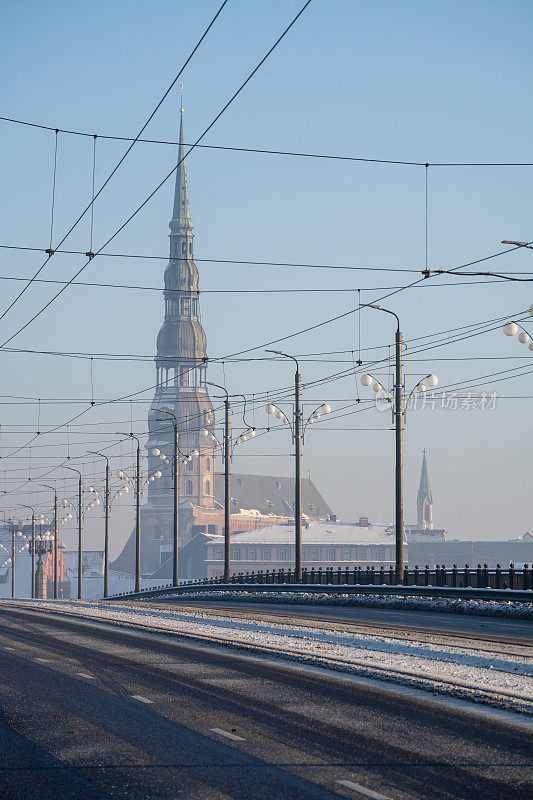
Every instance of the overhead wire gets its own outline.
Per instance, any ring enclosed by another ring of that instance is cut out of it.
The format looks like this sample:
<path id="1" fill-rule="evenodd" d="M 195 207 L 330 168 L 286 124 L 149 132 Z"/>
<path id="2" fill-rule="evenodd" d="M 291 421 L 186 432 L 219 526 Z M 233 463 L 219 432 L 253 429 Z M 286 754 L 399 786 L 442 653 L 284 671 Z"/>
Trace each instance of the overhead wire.
<path id="1" fill-rule="evenodd" d="M 102 185 L 96 194 L 92 197 L 91 201 L 84 209 L 59 242 L 58 247 L 65 241 L 83 218 L 89 209 L 92 209 L 95 201 L 100 195 L 127 157 L 140 137 L 155 115 L 171 91 L 207 35 L 213 25 L 229 0 L 223 0 L 221 5 L 182 66 L 138 133 Z M 34 276 L 22 290 L 19 294 L 0 315 L 0 321 L 7 314 L 42 271 L 53 253 L 52 242 L 50 244 L 50 252 L 47 260 L 39 267 Z M 57 153 L 57 135 L 60 129 L 54 129 L 56 132 L 56 155 Z M 54 190 L 55 188 L 55 176 L 54 178 Z"/>
<path id="2" fill-rule="evenodd" d="M 500 167 L 533 166 L 533 162 L 445 162 L 414 160 L 398 160 L 387 158 L 374 158 L 323 153 L 288 151 L 276 149 L 266 149 L 251 147 L 242 147 L 205 144 L 197 146 L 204 149 L 251 153 L 304 158 L 334 160 L 422 167 Z M 0 120 L 23 126 L 50 131 L 57 130 L 61 133 L 77 136 L 88 137 L 95 135 L 91 133 L 54 127 L 4 116 L 0 116 Z M 105 140 L 122 141 L 172 146 L 176 146 L 180 142 L 158 139 L 131 138 L 126 136 L 110 135 L 99 133 L 97 137 Z M 189 142 L 184 145 L 190 146 Z"/>
<path id="3" fill-rule="evenodd" d="M 131 221 L 148 203 L 176 171 L 181 163 L 207 134 L 244 89 L 253 77 L 269 57 L 313 0 L 307 0 L 267 52 L 218 113 L 196 140 L 186 153 L 140 205 L 128 217 L 97 251 L 100 253 Z M 68 287 L 84 270 L 91 261 L 91 256 L 73 276 L 68 283 L 64 286 L 25 323 L 19 329 L 0 345 L 2 347 L 9 343 L 24 330 L 60 297 Z M 224 0 L 218 14 L 228 1 Z"/>

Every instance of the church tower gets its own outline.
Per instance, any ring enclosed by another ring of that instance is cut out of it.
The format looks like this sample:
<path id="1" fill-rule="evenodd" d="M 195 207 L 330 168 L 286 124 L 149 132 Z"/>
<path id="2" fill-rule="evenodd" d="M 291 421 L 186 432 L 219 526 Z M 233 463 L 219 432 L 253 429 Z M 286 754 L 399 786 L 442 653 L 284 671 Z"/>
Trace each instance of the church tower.
<path id="1" fill-rule="evenodd" d="M 148 505 L 163 511 L 163 507 L 171 508 L 173 503 L 172 489 L 173 485 L 171 465 L 153 454 L 154 448 L 171 457 L 173 434 L 171 417 L 160 413 L 158 409 L 167 410 L 176 416 L 179 430 L 179 448 L 184 457 L 197 450 L 199 454 L 179 464 L 179 502 L 206 508 L 214 508 L 214 446 L 203 433 L 206 428 L 212 430 L 214 419 L 213 409 L 206 387 L 206 337 L 200 321 L 198 271 L 193 259 L 193 223 L 190 214 L 183 129 L 183 109 L 181 107 L 179 147 L 172 218 L 170 222 L 170 258 L 164 274 L 164 321 L 157 337 L 156 372 L 156 391 L 149 413 L 148 421 L 149 437 L 147 443 L 149 475 L 161 470 L 162 478 L 148 483 Z M 161 531 L 160 539 L 167 538 L 167 531 Z"/>
<path id="2" fill-rule="evenodd" d="M 433 502 L 430 484 L 428 467 L 426 450 L 424 448 L 420 481 L 417 498 L 417 525 L 418 529 L 433 529 Z"/>

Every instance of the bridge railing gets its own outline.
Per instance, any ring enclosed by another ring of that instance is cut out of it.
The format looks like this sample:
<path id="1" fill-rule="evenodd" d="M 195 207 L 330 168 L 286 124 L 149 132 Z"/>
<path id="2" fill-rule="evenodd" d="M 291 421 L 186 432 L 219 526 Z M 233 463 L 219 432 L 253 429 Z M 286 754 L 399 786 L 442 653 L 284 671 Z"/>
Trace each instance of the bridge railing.
<path id="1" fill-rule="evenodd" d="M 422 568 L 417 565 L 411 570 L 406 564 L 403 575 L 402 594 L 408 586 L 419 590 L 425 587 L 431 587 L 456 589 L 515 590 L 520 591 L 533 590 L 533 565 L 525 564 L 520 569 L 511 563 L 508 568 L 503 568 L 498 563 L 494 569 L 485 564 L 472 567 L 467 563 L 462 569 L 455 564 L 450 568 L 443 564 L 430 568 L 427 564 Z M 387 569 L 382 566 L 377 570 L 373 566 L 344 568 L 303 568 L 301 584 L 307 586 L 342 587 L 397 587 L 393 566 Z M 229 584 L 224 583 L 223 576 L 200 580 L 181 581 L 178 588 L 181 594 L 189 587 L 196 591 L 200 588 L 213 589 L 218 585 L 224 585 L 225 590 L 234 585 L 259 586 L 295 586 L 294 569 L 277 569 L 235 573 L 231 575 Z M 170 588 L 170 584 L 156 586 L 150 586 L 135 595 Z"/>

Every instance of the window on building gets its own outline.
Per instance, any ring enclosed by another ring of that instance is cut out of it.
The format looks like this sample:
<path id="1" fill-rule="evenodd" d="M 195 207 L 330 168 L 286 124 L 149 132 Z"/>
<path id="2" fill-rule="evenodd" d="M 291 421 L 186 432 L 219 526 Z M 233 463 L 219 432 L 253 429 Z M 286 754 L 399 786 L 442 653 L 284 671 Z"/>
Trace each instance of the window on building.
<path id="1" fill-rule="evenodd" d="M 310 560 L 313 561 L 318 561 L 320 556 L 319 555 L 319 549 L 317 548 L 310 548 Z"/>
<path id="2" fill-rule="evenodd" d="M 241 552 L 240 548 L 234 548 L 232 555 L 232 559 L 233 558 L 236 560 L 240 560 L 241 556 Z"/>
<path id="3" fill-rule="evenodd" d="M 193 493 L 193 486 L 192 481 L 188 480 L 186 483 L 186 494 L 188 495 L 192 495 Z"/>
<path id="4" fill-rule="evenodd" d="M 263 560 L 268 561 L 272 560 L 271 559 L 271 549 L 263 549 Z"/>
<path id="5" fill-rule="evenodd" d="M 182 242 L 182 254 L 186 254 L 186 242 Z"/>
<path id="6" fill-rule="evenodd" d="M 222 560 L 223 558 L 223 548 L 221 547 L 216 547 L 215 550 L 215 559 L 218 560 Z"/>
<path id="7" fill-rule="evenodd" d="M 190 298 L 186 297 L 181 299 L 181 313 L 184 314 L 189 314 L 190 312 Z"/>
<path id="8" fill-rule="evenodd" d="M 334 561 L 337 560 L 336 549 L 337 548 L 329 548 L 329 556 L 328 556 L 330 561 Z"/>
<path id="9" fill-rule="evenodd" d="M 180 373 L 180 386 L 188 386 L 189 384 L 190 373 L 188 369 L 186 369 Z"/>
<path id="10" fill-rule="evenodd" d="M 211 464 L 209 456 L 206 460 L 206 469 L 209 471 L 211 467 Z"/>
<path id="11" fill-rule="evenodd" d="M 191 256 L 193 251 L 192 247 L 193 249 L 192 241 L 190 241 L 189 244 L 189 253 Z"/>
<path id="12" fill-rule="evenodd" d="M 154 527 L 153 536 L 155 540 L 160 540 L 162 537 L 161 530 L 161 526 L 158 525 Z"/>
<path id="13" fill-rule="evenodd" d="M 211 491 L 210 481 L 208 480 L 207 480 L 205 486 L 206 495 L 210 497 Z"/>
<path id="14" fill-rule="evenodd" d="M 192 459 L 186 462 L 186 468 L 188 471 L 192 471 L 194 467 L 194 463 Z"/>
<path id="15" fill-rule="evenodd" d="M 217 525 L 215 524 L 208 524 L 207 529 L 208 527 L 208 534 L 215 535 L 217 532 Z"/>
<path id="16" fill-rule="evenodd" d="M 257 560 L 257 553 L 256 549 L 249 549 L 248 552 L 248 560 L 253 561 Z"/>
<path id="17" fill-rule="evenodd" d="M 348 562 L 351 558 L 351 549 L 349 548 L 343 548 L 342 553 L 342 559 L 346 561 L 347 560 Z"/>
<path id="18" fill-rule="evenodd" d="M 196 316 L 198 315 L 198 300 L 197 298 L 193 298 L 192 303 L 192 314 Z"/>
<path id="19" fill-rule="evenodd" d="M 287 548 L 279 548 L 278 551 L 278 560 L 283 561 L 288 560 L 287 552 Z"/>

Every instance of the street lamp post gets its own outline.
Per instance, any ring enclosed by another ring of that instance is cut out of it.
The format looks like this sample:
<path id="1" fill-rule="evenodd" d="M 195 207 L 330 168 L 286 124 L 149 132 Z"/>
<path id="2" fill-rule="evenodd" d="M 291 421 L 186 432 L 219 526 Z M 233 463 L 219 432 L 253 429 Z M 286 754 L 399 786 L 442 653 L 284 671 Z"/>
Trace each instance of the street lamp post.
<path id="1" fill-rule="evenodd" d="M 31 569 L 32 574 L 31 581 L 31 596 L 33 600 L 35 597 L 35 543 L 35 512 L 34 508 L 27 505 L 22 505 L 19 507 L 31 509 L 32 513 L 32 522 L 31 545 L 31 554 L 32 558 Z"/>
<path id="2" fill-rule="evenodd" d="M 15 597 L 15 573 L 16 555 L 15 536 L 16 538 L 15 529 L 15 524 L 10 520 L 12 528 L 12 543 L 11 566 L 11 572 L 12 570 L 11 579 L 11 596 L 13 600 Z"/>
<path id="3" fill-rule="evenodd" d="M 57 514 L 57 493 L 56 488 L 48 485 L 41 485 L 46 488 L 51 489 L 54 493 L 54 519 L 53 542 L 54 553 L 53 566 L 54 597 L 54 599 L 58 599 L 58 537 Z"/>
<path id="4" fill-rule="evenodd" d="M 375 304 L 368 304 L 367 307 L 387 313 L 395 317 L 397 324 L 395 339 L 395 398 L 393 414 L 395 425 L 395 578 L 397 585 L 403 582 L 403 537 L 404 529 L 403 506 L 403 408 L 402 362 L 401 360 L 402 336 L 399 317 L 396 313 Z"/>
<path id="5" fill-rule="evenodd" d="M 275 350 L 265 350 L 269 352 L 291 359 L 296 363 L 295 380 L 295 400 L 294 423 L 293 433 L 295 449 L 295 485 L 294 489 L 295 499 L 294 507 L 295 513 L 295 582 L 300 583 L 302 576 L 302 568 L 301 507 L 301 411 L 300 407 L 301 397 L 301 379 L 298 362 L 296 358 L 281 351 Z"/>
<path id="6" fill-rule="evenodd" d="M 82 504 L 83 501 L 82 496 L 83 489 L 82 480 L 82 475 L 80 471 L 74 468 L 66 466 L 67 470 L 76 472 L 79 476 L 78 485 L 78 570 L 77 593 L 78 599 L 82 599 L 82 554 L 83 552 L 82 545 L 83 509 Z"/>
<path id="7" fill-rule="evenodd" d="M 173 585 L 178 587 L 179 583 L 178 571 L 179 527 L 179 467 L 178 456 L 179 448 L 178 446 L 179 434 L 177 418 L 173 413 L 165 409 L 155 409 L 157 412 L 165 414 L 173 418 L 173 529 L 172 533 L 173 543 Z"/>
<path id="8" fill-rule="evenodd" d="M 375 304 L 367 304 L 366 307 L 381 311 L 395 317 L 397 324 L 395 339 L 395 377 L 393 417 L 395 424 L 395 579 L 397 584 L 402 584 L 404 567 L 403 558 L 403 542 L 404 528 L 403 505 L 403 423 L 405 410 L 403 404 L 402 352 L 402 336 L 399 317 L 396 313 Z M 427 376 L 428 384 L 432 389 L 438 382 L 437 377 L 431 374 Z M 364 375 L 362 379 L 363 385 L 368 386 L 372 381 L 372 376 Z M 382 387 L 378 383 L 374 385 L 375 391 L 379 391 Z M 417 386 L 423 392 L 426 388 L 421 383 Z"/>
<path id="9" fill-rule="evenodd" d="M 211 382 L 206 384 L 220 389 L 225 392 L 225 398 L 224 402 L 225 410 L 224 456 L 224 484 L 225 488 L 224 503 L 224 580 L 227 584 L 230 579 L 230 530 L 231 526 L 230 519 L 230 459 L 231 451 L 230 428 L 230 406 L 229 395 L 226 388 Z"/>
<path id="10" fill-rule="evenodd" d="M 119 435 L 123 435 L 135 439 L 137 443 L 136 464 L 136 478 L 135 483 L 136 505 L 135 540 L 135 592 L 140 592 L 140 441 L 133 433 L 123 433 L 119 432 Z"/>
<path id="11" fill-rule="evenodd" d="M 89 451 L 90 453 L 98 456 L 106 460 L 105 480 L 105 494 L 104 511 L 105 517 L 104 540 L 104 572 L 103 591 L 104 597 L 107 597 L 109 593 L 109 508 L 110 504 L 109 500 L 110 492 L 110 475 L 109 458 L 100 452 L 94 451 Z"/>

